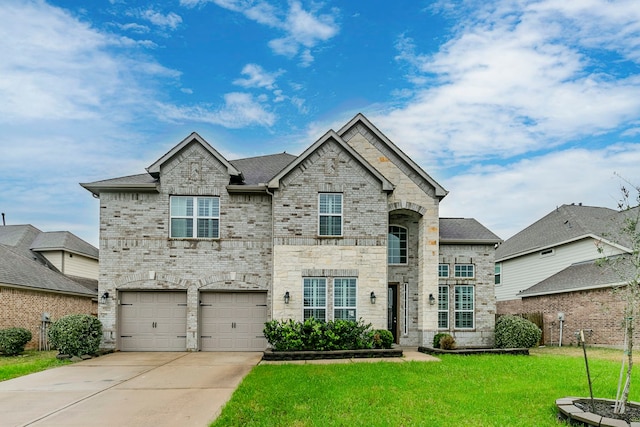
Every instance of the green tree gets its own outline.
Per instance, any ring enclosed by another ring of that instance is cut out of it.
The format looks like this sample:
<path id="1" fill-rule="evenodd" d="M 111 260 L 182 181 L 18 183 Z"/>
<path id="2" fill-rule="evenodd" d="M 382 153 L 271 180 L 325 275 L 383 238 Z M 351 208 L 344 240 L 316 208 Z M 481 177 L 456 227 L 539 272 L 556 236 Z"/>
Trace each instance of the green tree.
<path id="1" fill-rule="evenodd" d="M 627 366 L 625 382 L 621 392 L 619 387 L 614 413 L 624 414 L 628 403 L 633 365 L 633 338 L 636 327 L 637 318 L 640 301 L 640 187 L 627 182 L 628 186 L 622 185 L 621 190 L 622 197 L 618 204 L 621 213 L 616 216 L 616 230 L 612 239 L 630 250 L 627 253 L 615 256 L 606 254 L 606 246 L 604 242 L 599 243 L 598 250 L 602 257 L 599 261 L 600 266 L 610 266 L 621 279 L 621 285 L 615 286 L 613 291 L 623 302 L 623 322 L 625 330 L 625 341 L 624 346 Z M 624 359 L 622 369 L 624 368 Z"/>

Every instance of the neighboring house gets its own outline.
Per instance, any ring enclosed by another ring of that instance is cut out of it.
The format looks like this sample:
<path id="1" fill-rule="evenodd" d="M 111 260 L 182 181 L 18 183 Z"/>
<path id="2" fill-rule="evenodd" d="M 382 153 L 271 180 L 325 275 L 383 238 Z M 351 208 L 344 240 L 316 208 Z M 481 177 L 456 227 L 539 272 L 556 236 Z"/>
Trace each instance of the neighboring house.
<path id="1" fill-rule="evenodd" d="M 81 184 L 100 199 L 100 265 L 99 294 L 109 296 L 98 307 L 104 330 L 103 347 L 131 351 L 263 350 L 267 345 L 262 332 L 267 319 L 362 319 L 377 328 L 388 328 L 401 345 L 430 345 L 438 330 L 450 330 L 470 345 L 490 345 L 493 340 L 493 262 L 493 247 L 500 239 L 472 220 L 439 219 L 439 202 L 448 193 L 360 113 L 338 131 L 329 131 L 300 155 L 279 154 L 229 161 L 194 132 L 146 169 L 147 173 Z M 450 287 L 452 305 L 447 309 L 452 322 L 437 328 L 444 312 L 437 303 L 441 283 Z M 448 262 L 453 270 L 459 261 L 464 263 L 465 274 L 448 280 L 438 280 L 438 265 Z M 445 228 L 441 224 L 472 224 L 468 229 Z"/>
<path id="2" fill-rule="evenodd" d="M 97 314 L 98 252 L 96 248 L 69 232 L 43 232 L 31 225 L 0 225 L 0 304 L 3 308 L 0 312 L 0 329 L 11 327 L 21 327 L 31 330 L 33 337 L 27 347 L 36 347 L 40 341 L 43 316 L 53 320 L 69 314 Z"/>
<path id="3" fill-rule="evenodd" d="M 622 304 L 619 297 L 612 293 L 612 287 L 623 283 L 620 274 L 608 267 L 597 266 L 596 260 L 602 257 L 599 247 L 609 256 L 624 255 L 631 251 L 628 239 L 620 234 L 620 228 L 626 213 L 606 208 L 572 204 L 561 206 L 504 242 L 496 251 L 495 286 L 498 314 L 542 313 L 544 320 L 544 338 L 546 344 L 558 344 L 562 319 L 562 344 L 576 343 L 574 333 L 581 329 L 592 331 L 588 339 L 591 344 L 621 345 L 623 341 L 622 320 Z"/>

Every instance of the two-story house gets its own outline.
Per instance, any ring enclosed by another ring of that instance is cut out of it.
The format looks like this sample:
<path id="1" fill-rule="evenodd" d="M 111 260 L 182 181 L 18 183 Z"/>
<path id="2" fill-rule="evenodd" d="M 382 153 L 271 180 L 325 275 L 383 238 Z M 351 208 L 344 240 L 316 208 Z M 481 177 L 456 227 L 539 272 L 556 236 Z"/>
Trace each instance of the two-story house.
<path id="1" fill-rule="evenodd" d="M 146 169 L 147 173 L 81 184 L 100 199 L 100 296 L 99 316 L 104 328 L 103 347 L 124 350 L 263 350 L 267 345 L 262 334 L 265 321 L 272 319 L 362 319 L 377 328 L 389 328 L 400 345 L 430 345 L 438 330 L 465 333 L 460 337 L 467 345 L 492 345 L 493 322 L 487 319 L 495 314 L 493 294 L 493 250 L 499 239 L 479 224 L 451 240 L 444 260 L 441 256 L 442 222 L 439 217 L 439 204 L 447 192 L 360 113 L 338 131 L 329 131 L 297 157 L 286 153 L 228 161 L 198 134 L 193 133 Z M 439 267 L 447 262 L 456 273 L 461 263 L 464 272 L 450 279 L 451 304 L 446 308 L 452 320 L 445 325 Z"/>
<path id="2" fill-rule="evenodd" d="M 588 342 L 592 344 L 621 345 L 624 339 L 621 327 L 623 316 L 623 302 L 611 289 L 624 284 L 624 270 L 598 265 L 597 260 L 604 255 L 611 257 L 623 257 L 633 251 L 629 237 L 620 232 L 625 216 L 635 211 L 619 211 L 603 207 L 584 206 L 580 203 L 560 206 L 505 241 L 496 251 L 496 272 L 495 289 L 498 314 L 542 313 L 543 319 L 544 344 L 576 343 L 574 333 L 582 328 L 591 331 Z"/>
<path id="3" fill-rule="evenodd" d="M 44 232 L 29 224 L 0 226 L 0 316 L 0 329 L 12 327 L 21 327 L 30 330 L 32 334 L 32 340 L 27 344 L 27 348 L 46 347 L 46 329 L 51 321 L 70 314 L 97 314 L 98 298 L 98 249 L 68 231 Z"/>

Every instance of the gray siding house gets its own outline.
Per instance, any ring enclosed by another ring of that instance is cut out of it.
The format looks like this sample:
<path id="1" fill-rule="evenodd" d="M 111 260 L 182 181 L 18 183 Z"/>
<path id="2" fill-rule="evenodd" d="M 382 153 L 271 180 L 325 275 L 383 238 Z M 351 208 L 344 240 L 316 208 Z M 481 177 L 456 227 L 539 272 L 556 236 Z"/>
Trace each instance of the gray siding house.
<path id="1" fill-rule="evenodd" d="M 80 184 L 100 199 L 100 241 L 99 316 L 104 326 L 104 348 L 137 351 L 225 351 L 261 350 L 268 346 L 261 331 L 269 319 L 362 319 L 378 328 L 389 328 L 400 345 L 431 345 L 434 334 L 445 330 L 459 336 L 464 345 L 492 345 L 495 308 L 493 281 L 493 251 L 500 239 L 473 219 L 439 219 L 439 203 L 448 192 L 425 172 L 360 113 L 338 131 L 330 130 L 298 157 L 286 153 L 229 161 L 194 132 L 150 166 L 144 174 Z M 451 264 L 451 277 L 443 280 L 438 273 L 444 263 Z M 452 321 L 444 323 L 445 310 Z M 447 308 L 443 304 L 446 286 Z"/>

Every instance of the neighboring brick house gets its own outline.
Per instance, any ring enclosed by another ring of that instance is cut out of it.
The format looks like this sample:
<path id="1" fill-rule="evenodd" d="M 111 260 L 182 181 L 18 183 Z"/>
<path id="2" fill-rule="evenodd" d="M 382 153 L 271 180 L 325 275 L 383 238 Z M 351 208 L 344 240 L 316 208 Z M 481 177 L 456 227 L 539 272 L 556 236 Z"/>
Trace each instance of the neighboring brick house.
<path id="1" fill-rule="evenodd" d="M 500 239 L 475 222 L 467 234 L 445 245 L 441 222 L 458 220 L 439 219 L 439 201 L 448 193 L 360 113 L 338 131 L 330 130 L 298 157 L 286 153 L 229 161 L 197 134 L 191 134 L 153 164 L 143 174 L 81 184 L 100 199 L 100 295 L 109 295 L 98 311 L 105 331 L 103 347 L 124 350 L 263 350 L 267 345 L 261 332 L 268 319 L 363 319 L 377 328 L 388 328 L 401 345 L 431 345 L 441 314 L 436 300 L 439 290 L 438 268 L 443 249 L 449 262 L 465 261 L 467 275 L 450 281 L 453 300 L 456 284 L 468 284 L 456 308 L 451 304 L 451 332 L 463 332 L 462 341 L 468 345 L 491 345 L 493 325 L 493 247 Z M 455 325 L 456 316 L 466 320 Z"/>
<path id="2" fill-rule="evenodd" d="M 622 260 L 631 251 L 630 242 L 620 231 L 623 220 L 628 213 L 605 208 L 572 204 L 561 206 L 504 242 L 496 251 L 496 284 L 495 288 L 498 314 L 543 313 L 545 344 L 576 343 L 575 332 L 583 329 L 591 331 L 587 341 L 592 344 L 621 345 L 625 339 L 622 327 L 624 302 L 611 289 L 624 283 L 619 270 L 597 265 L 596 260 L 602 257 L 599 247 L 609 256 L 620 256 Z M 562 341 L 560 337 L 560 318 L 562 318 Z"/>
<path id="3" fill-rule="evenodd" d="M 33 338 L 27 346 L 31 348 L 36 347 L 41 343 L 42 321 L 45 313 L 52 321 L 69 314 L 97 314 L 98 260 L 98 249 L 69 232 L 43 232 L 31 225 L 0 225 L 0 315 L 0 329 L 11 327 L 21 327 L 31 330 Z"/>

